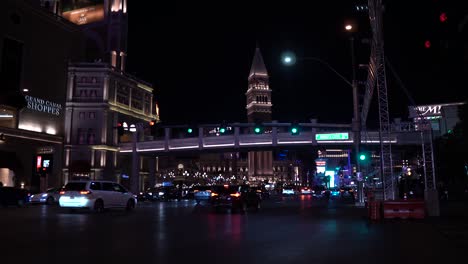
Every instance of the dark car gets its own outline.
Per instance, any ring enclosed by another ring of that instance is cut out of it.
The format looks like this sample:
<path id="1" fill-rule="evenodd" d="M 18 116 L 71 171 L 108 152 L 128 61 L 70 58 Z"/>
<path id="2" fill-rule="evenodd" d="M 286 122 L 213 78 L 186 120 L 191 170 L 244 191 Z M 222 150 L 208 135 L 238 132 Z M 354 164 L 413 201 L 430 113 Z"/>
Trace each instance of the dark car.
<path id="1" fill-rule="evenodd" d="M 146 196 L 148 200 L 159 201 L 167 201 L 171 200 L 180 199 L 181 195 L 179 189 L 173 186 L 166 186 L 162 187 L 152 188 L 146 191 L 147 195 Z"/>
<path id="2" fill-rule="evenodd" d="M 254 208 L 255 212 L 259 210 L 261 205 L 261 200 L 260 195 L 255 191 L 257 190 L 251 188 L 247 185 L 223 185 L 221 186 L 213 186 L 211 194 L 211 203 L 213 207 L 217 211 L 223 208 L 237 210 L 242 213 L 246 212 L 248 208 Z"/>
<path id="3" fill-rule="evenodd" d="M 257 192 L 257 194 L 259 194 L 261 199 L 264 200 L 264 199 L 268 199 L 270 196 L 270 194 L 268 190 L 267 191 L 265 187 L 256 186 L 258 187 L 251 187 L 251 190 Z"/>
<path id="4" fill-rule="evenodd" d="M 20 207 L 24 205 L 29 202 L 30 196 L 30 195 L 27 190 L 13 187 L 0 187 L 0 204 L 5 207 L 9 205 L 14 205 Z"/>
<path id="5" fill-rule="evenodd" d="M 197 204 L 200 204 L 200 202 L 205 201 L 210 201 L 212 192 L 212 190 L 211 192 L 212 186 L 197 186 L 193 187 L 193 196 Z"/>

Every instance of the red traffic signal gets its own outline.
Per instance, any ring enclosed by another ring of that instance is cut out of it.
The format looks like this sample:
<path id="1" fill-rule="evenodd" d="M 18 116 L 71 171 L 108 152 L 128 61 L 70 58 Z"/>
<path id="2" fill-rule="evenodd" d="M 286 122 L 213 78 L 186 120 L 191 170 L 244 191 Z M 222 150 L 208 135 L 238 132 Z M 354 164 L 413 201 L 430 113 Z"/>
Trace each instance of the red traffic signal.
<path id="1" fill-rule="evenodd" d="M 444 12 L 442 12 L 439 17 L 440 21 L 441 22 L 443 23 L 447 21 L 448 18 L 446 13 Z"/>
<path id="2" fill-rule="evenodd" d="M 425 48 L 430 48 L 431 46 L 431 42 L 428 40 L 426 40 L 424 44 Z"/>

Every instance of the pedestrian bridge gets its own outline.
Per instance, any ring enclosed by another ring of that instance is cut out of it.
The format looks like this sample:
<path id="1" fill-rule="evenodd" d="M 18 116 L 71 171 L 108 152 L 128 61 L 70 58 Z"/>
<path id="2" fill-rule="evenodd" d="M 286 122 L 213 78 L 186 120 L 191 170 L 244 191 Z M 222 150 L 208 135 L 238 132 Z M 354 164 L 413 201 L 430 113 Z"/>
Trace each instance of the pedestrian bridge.
<path id="1" fill-rule="evenodd" d="M 199 126 L 192 131 L 197 132 L 191 134 L 180 132 L 185 130 L 187 126 L 163 127 L 164 134 L 160 137 L 145 137 L 134 135 L 135 142 L 122 143 L 119 147 L 120 153 L 131 153 L 135 149 L 137 153 L 145 154 L 184 151 L 192 152 L 214 150 L 234 150 L 258 148 L 269 149 L 277 147 L 306 146 L 323 146 L 327 147 L 353 145 L 356 136 L 348 124 L 333 124 L 303 123 L 299 124 L 299 133 L 293 136 L 289 130 L 291 123 L 278 123 L 264 124 L 262 133 L 254 133 L 254 124 L 237 123 L 229 125 L 225 133 L 219 133 L 219 125 L 205 125 Z M 393 125 L 390 134 L 381 139 L 386 143 L 398 145 L 421 145 L 422 141 L 421 132 L 414 129 L 411 125 L 406 124 L 397 126 Z M 380 145 L 379 131 L 361 131 L 361 145 Z"/>

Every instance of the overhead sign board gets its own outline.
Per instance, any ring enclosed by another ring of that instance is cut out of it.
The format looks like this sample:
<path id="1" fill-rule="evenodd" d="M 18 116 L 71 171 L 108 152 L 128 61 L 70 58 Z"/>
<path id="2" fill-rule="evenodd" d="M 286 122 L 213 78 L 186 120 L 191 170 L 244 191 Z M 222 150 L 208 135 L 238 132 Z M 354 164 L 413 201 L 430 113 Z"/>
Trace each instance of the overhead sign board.
<path id="1" fill-rule="evenodd" d="M 349 138 L 349 133 L 327 133 L 325 134 L 317 134 L 316 133 L 315 138 L 317 141 L 324 140 L 348 140 Z"/>

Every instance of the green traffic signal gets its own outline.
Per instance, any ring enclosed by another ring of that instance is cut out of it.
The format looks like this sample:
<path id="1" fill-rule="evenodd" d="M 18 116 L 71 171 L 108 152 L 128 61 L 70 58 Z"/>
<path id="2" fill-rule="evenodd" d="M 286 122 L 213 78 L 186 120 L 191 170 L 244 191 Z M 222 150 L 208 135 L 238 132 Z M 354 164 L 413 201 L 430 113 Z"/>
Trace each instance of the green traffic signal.
<path id="1" fill-rule="evenodd" d="M 364 154 L 360 154 L 359 158 L 362 162 L 363 161 L 367 159 L 367 156 Z"/>
<path id="2" fill-rule="evenodd" d="M 225 133 L 226 132 L 226 128 L 223 127 L 219 129 L 220 134 L 221 133 Z"/>
<path id="3" fill-rule="evenodd" d="M 294 135 L 298 134 L 299 130 L 297 127 L 292 127 L 290 131 L 292 132 L 290 133 Z"/>
<path id="4" fill-rule="evenodd" d="M 192 128 L 188 128 L 187 131 L 187 133 L 191 134 L 192 132 L 193 134 L 193 129 Z"/>
<path id="5" fill-rule="evenodd" d="M 255 134 L 260 134 L 261 132 L 261 128 L 259 127 L 255 127 L 254 130 Z"/>

